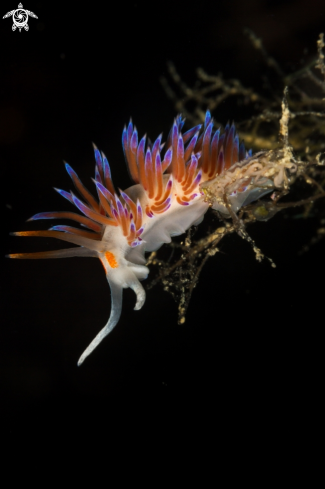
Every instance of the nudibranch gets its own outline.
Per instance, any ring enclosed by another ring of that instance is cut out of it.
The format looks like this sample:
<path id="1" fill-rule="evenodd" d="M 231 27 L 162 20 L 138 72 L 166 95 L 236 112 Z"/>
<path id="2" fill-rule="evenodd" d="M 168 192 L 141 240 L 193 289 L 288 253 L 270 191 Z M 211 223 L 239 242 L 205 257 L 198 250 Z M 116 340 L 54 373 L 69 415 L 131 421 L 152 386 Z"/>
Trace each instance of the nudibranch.
<path id="1" fill-rule="evenodd" d="M 111 310 L 108 322 L 93 340 L 80 357 L 78 365 L 82 364 L 85 359 L 112 330 L 119 320 L 122 308 L 122 288 L 131 288 L 136 294 L 136 310 L 141 309 L 145 301 L 145 291 L 140 282 L 147 277 L 149 270 L 146 266 L 145 253 L 156 250 L 173 237 L 182 234 L 193 225 L 199 224 L 209 207 L 216 209 L 225 217 L 229 217 L 229 208 L 236 212 L 244 205 L 260 197 L 274 188 L 274 175 L 258 181 L 260 169 L 256 161 L 252 163 L 252 156 L 240 141 L 234 125 L 227 125 L 224 131 L 214 130 L 211 115 L 207 110 L 204 125 L 198 125 L 182 134 L 184 121 L 180 115 L 175 119 L 166 143 L 162 144 L 162 134 L 152 143 L 144 136 L 139 142 L 136 128 L 131 121 L 123 132 L 122 141 L 124 152 L 130 175 L 135 184 L 123 191 L 116 191 L 112 181 L 110 168 L 107 158 L 94 146 L 96 164 L 94 183 L 97 193 L 97 199 L 86 189 L 72 168 L 66 163 L 66 169 L 79 195 L 59 189 L 54 189 L 81 212 L 42 212 L 31 217 L 29 221 L 44 219 L 70 219 L 81 226 L 56 225 L 45 231 L 28 231 L 11 233 L 17 236 L 53 237 L 79 246 L 72 248 L 34 253 L 10 254 L 9 258 L 24 259 L 34 259 L 80 257 L 98 257 L 102 262 L 111 291 Z M 211 199 L 211 185 L 217 189 Z M 227 206 L 223 199 L 227 194 Z"/>

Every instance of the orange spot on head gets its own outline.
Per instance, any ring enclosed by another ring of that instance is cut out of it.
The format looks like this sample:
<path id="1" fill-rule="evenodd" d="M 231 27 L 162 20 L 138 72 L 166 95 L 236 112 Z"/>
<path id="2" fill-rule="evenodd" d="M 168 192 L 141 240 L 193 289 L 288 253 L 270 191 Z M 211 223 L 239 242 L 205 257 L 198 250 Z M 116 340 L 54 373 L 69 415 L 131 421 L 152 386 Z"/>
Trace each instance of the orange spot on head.
<path id="1" fill-rule="evenodd" d="M 113 268 L 117 268 L 118 266 L 118 264 L 115 258 L 114 254 L 108 251 L 108 252 L 105 253 L 105 256 L 108 262 L 112 269 Z"/>
<path id="2" fill-rule="evenodd" d="M 104 253 L 107 261 L 111 268 L 117 268 L 118 266 L 118 264 L 115 258 L 114 254 L 108 251 Z M 107 273 L 106 264 L 106 262 L 105 261 L 101 259 L 101 261 L 104 267 L 106 273 Z"/>
<path id="3" fill-rule="evenodd" d="M 107 261 L 111 268 L 117 268 L 118 266 L 118 264 L 113 253 L 112 253 L 108 251 L 104 253 Z M 106 272 L 107 274 L 106 263 L 105 261 L 101 259 L 102 264 L 105 270 L 105 274 Z"/>

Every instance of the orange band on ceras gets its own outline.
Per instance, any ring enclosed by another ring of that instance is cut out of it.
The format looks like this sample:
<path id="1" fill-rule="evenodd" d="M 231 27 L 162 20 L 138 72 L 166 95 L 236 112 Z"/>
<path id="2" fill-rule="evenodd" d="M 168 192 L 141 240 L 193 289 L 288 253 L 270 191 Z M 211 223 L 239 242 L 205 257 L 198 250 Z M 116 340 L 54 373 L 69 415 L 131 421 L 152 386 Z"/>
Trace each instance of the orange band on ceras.
<path id="1" fill-rule="evenodd" d="M 108 251 L 104 253 L 107 261 L 111 268 L 117 268 L 118 266 L 118 264 L 115 258 L 114 254 Z M 107 269 L 106 268 L 105 263 L 102 259 L 101 261 L 104 267 L 106 273 L 107 273 Z"/>

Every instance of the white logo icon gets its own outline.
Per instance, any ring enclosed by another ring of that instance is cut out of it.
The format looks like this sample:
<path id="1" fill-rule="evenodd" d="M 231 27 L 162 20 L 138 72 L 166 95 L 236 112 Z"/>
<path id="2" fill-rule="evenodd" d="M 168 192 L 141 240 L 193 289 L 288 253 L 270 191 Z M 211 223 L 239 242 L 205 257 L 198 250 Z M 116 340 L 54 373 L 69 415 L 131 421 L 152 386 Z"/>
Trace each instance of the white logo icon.
<path id="1" fill-rule="evenodd" d="M 18 28 L 20 32 L 23 27 L 27 32 L 29 30 L 28 21 L 28 17 L 30 16 L 37 19 L 38 17 L 32 12 L 28 10 L 22 9 L 23 5 L 19 2 L 18 9 L 10 11 L 3 16 L 3 19 L 12 16 L 13 21 L 12 30 L 14 31 Z"/>

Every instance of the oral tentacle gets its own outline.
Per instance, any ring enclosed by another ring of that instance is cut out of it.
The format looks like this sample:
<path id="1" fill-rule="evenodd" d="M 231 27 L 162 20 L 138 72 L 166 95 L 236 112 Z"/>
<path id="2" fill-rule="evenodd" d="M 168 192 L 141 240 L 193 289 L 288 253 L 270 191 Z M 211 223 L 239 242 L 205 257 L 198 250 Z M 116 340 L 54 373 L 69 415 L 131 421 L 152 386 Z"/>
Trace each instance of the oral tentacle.
<path id="1" fill-rule="evenodd" d="M 149 271 L 147 267 L 130 263 L 122 258 L 121 263 L 116 262 L 113 254 L 109 252 L 100 257 L 106 271 L 106 275 L 111 291 L 111 311 L 109 319 L 107 323 L 91 342 L 81 356 L 78 362 L 79 367 L 83 362 L 101 342 L 113 329 L 120 319 L 122 308 L 122 296 L 123 288 L 130 288 L 136 293 L 136 302 L 134 310 L 141 309 L 145 301 L 146 296 L 145 291 L 137 278 L 143 279 L 147 277 Z"/>
<path id="2" fill-rule="evenodd" d="M 111 311 L 109 319 L 105 326 L 102 329 L 96 336 L 85 350 L 78 360 L 78 366 L 80 366 L 84 361 L 93 351 L 110 332 L 111 332 L 118 322 L 120 318 L 122 309 L 122 289 L 121 285 L 113 282 L 108 279 L 110 285 L 111 291 Z"/>

